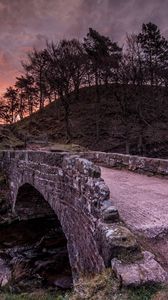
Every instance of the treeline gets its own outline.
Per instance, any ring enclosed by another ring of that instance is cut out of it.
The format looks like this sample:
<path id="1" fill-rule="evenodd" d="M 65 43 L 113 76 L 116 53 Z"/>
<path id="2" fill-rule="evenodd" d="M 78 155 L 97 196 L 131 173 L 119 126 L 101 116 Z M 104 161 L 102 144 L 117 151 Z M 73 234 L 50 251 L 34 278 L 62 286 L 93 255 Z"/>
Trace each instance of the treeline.
<path id="1" fill-rule="evenodd" d="M 107 91 L 112 84 L 122 86 L 122 93 L 115 91 L 115 98 L 120 108 L 120 113 L 125 129 L 125 136 L 127 141 L 128 128 L 127 130 L 127 120 L 130 113 L 131 102 L 136 98 L 138 99 L 135 112 L 134 113 L 139 123 L 143 127 L 147 122 L 146 114 L 150 114 L 152 119 L 156 117 L 152 109 L 157 109 L 154 105 L 153 108 L 144 106 L 147 104 L 145 92 L 143 96 L 141 87 L 146 86 L 151 86 L 154 99 L 163 89 L 165 94 L 168 86 L 168 42 L 162 35 L 158 27 L 154 23 L 142 24 L 142 29 L 140 34 L 127 36 L 125 44 L 122 48 L 108 37 L 102 35 L 91 28 L 82 42 L 76 39 L 68 40 L 62 40 L 58 43 L 48 42 L 43 50 L 38 51 L 34 48 L 27 56 L 27 60 L 22 63 L 24 72 L 21 76 L 16 78 L 15 86 L 7 88 L 5 93 L 0 102 L 0 117 L 7 123 L 12 123 L 19 119 L 23 119 L 25 115 L 30 115 L 38 109 L 42 109 L 45 105 L 59 98 L 64 109 L 65 114 L 65 124 L 67 139 L 71 139 L 71 132 L 69 122 L 69 110 L 71 95 L 78 101 L 81 87 L 90 86 L 95 86 L 96 99 L 95 104 L 96 126 L 96 138 L 99 138 L 99 126 L 101 115 L 100 107 L 101 97 L 101 86 L 104 86 Z M 138 98 L 138 94 L 141 89 L 141 96 Z"/>

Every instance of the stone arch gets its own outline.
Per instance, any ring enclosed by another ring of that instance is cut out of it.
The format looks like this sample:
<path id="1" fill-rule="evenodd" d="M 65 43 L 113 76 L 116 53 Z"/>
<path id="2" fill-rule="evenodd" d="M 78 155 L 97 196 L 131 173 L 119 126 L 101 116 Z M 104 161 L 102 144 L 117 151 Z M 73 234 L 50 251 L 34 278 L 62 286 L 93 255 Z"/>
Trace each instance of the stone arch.
<path id="1" fill-rule="evenodd" d="M 23 188 L 26 185 L 32 186 L 36 191 L 41 194 L 43 198 L 49 205 L 55 213 L 61 225 L 62 229 L 67 241 L 67 247 L 70 265 L 74 282 L 79 279 L 79 277 L 88 273 L 93 273 L 100 272 L 104 267 L 104 263 L 102 258 L 99 254 L 99 251 L 95 240 L 94 233 L 90 228 L 93 225 L 89 217 L 79 211 L 71 205 L 67 205 L 63 200 L 63 204 L 58 197 L 58 199 L 54 198 L 51 194 L 47 192 L 48 188 L 44 189 L 43 184 L 41 187 L 38 181 L 34 180 L 31 176 L 31 179 L 26 178 L 26 180 L 19 183 L 17 181 L 17 192 L 15 192 L 13 200 L 15 213 L 16 213 L 17 201 L 19 190 Z M 74 228 L 79 228 L 76 232 Z"/>

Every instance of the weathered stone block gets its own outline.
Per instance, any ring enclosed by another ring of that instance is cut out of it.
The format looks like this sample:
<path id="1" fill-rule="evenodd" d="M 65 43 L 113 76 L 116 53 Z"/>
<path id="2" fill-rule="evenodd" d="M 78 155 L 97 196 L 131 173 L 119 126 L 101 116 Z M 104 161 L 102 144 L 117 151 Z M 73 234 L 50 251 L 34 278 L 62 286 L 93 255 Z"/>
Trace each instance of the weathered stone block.
<path id="1" fill-rule="evenodd" d="M 120 278 L 123 286 L 138 286 L 147 284 L 149 285 L 154 284 L 165 283 L 167 280 L 167 273 L 161 266 L 154 258 L 154 257 L 151 253 L 146 251 L 147 252 L 142 252 L 144 256 L 142 260 L 138 261 L 135 263 L 130 264 L 121 262 L 121 261 L 114 258 L 111 263 L 113 271 L 115 272 L 118 278 Z"/>
<path id="2" fill-rule="evenodd" d="M 128 252 L 130 253 L 135 251 L 139 251 L 139 247 L 135 237 L 127 228 L 116 223 L 110 224 L 100 223 L 99 225 L 101 245 L 101 252 L 106 266 L 109 267 L 111 262 L 111 259 L 119 254 L 122 256 L 123 255 Z"/>
<path id="3" fill-rule="evenodd" d="M 109 207 L 103 210 L 102 214 L 102 218 L 105 223 L 111 223 L 119 221 L 119 214 L 117 209 L 113 206 L 109 206 Z"/>
<path id="4" fill-rule="evenodd" d="M 160 160 L 159 163 L 158 170 L 157 168 L 157 173 L 161 174 L 162 175 L 168 175 L 168 160 Z"/>

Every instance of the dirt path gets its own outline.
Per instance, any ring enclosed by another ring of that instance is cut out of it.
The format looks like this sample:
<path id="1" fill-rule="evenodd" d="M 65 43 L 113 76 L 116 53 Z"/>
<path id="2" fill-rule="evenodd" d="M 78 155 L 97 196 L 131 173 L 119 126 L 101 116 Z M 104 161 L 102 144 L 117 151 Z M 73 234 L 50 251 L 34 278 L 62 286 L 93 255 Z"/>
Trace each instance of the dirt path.
<path id="1" fill-rule="evenodd" d="M 104 168 L 102 166 L 102 177 L 110 188 L 111 198 L 114 204 L 118 209 L 121 217 L 126 224 L 133 230 L 138 233 L 143 233 L 144 236 L 148 238 L 153 238 L 163 233 L 168 233 L 168 180 L 160 178 L 153 177 L 149 177 L 145 175 L 141 175 L 131 172 L 124 170 L 119 170 Z"/>

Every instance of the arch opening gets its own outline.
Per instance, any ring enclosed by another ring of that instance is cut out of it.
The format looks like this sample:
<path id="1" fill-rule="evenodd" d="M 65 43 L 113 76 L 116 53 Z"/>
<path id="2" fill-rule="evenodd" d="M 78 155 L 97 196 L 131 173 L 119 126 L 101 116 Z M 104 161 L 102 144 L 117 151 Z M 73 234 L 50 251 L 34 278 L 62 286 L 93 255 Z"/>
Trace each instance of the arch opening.
<path id="1" fill-rule="evenodd" d="M 33 285 L 35 289 L 40 288 L 49 287 L 65 289 L 70 289 L 72 286 L 72 276 L 67 247 L 67 241 L 61 225 L 54 211 L 53 210 L 44 198 L 42 194 L 30 184 L 26 183 L 19 188 L 15 206 L 15 212 L 19 219 L 16 223 L 12 225 L 12 232 L 10 226 L 6 230 L 2 235 L 6 236 L 8 237 L 6 242 L 12 244 L 14 250 L 13 252 L 13 256 L 9 264 L 11 264 L 13 271 L 13 276 L 15 284 L 19 284 L 20 278 L 19 271 L 21 274 L 21 282 L 31 282 L 31 290 Z M 21 266 L 26 271 L 24 276 L 23 272 L 18 270 Z"/>
<path id="2" fill-rule="evenodd" d="M 15 207 L 15 211 L 16 213 L 22 220 L 25 219 L 37 218 L 47 216 L 52 216 L 56 219 L 58 220 L 56 215 L 54 211 L 53 211 L 51 207 L 40 192 L 30 184 L 28 183 L 23 184 L 18 190 Z"/>

